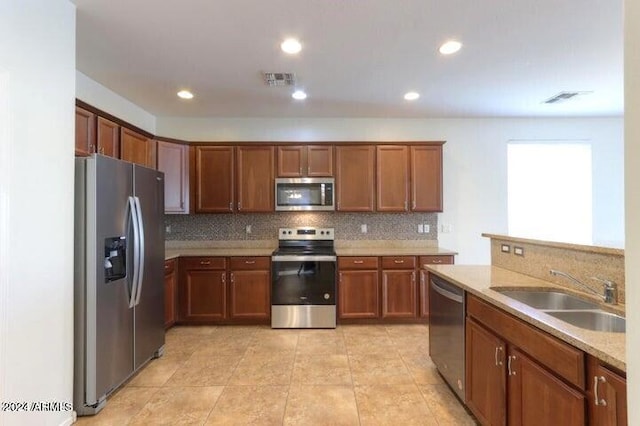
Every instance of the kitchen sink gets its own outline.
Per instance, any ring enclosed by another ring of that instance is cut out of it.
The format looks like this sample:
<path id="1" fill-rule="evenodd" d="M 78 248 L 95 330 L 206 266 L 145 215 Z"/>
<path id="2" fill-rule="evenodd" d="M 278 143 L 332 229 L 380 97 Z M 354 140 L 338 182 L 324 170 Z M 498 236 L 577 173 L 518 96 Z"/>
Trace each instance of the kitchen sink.
<path id="1" fill-rule="evenodd" d="M 538 291 L 516 290 L 505 290 L 495 289 L 499 292 L 504 295 L 534 308 L 542 310 L 578 310 L 599 309 L 599 304 L 592 302 L 583 300 L 577 297 L 568 294 L 555 291 Z"/>
<path id="2" fill-rule="evenodd" d="M 563 310 L 561 311 L 544 311 L 549 315 L 578 327 L 595 331 L 622 333 L 626 331 L 626 319 L 617 315 L 600 310 L 577 310 L 571 311 Z"/>

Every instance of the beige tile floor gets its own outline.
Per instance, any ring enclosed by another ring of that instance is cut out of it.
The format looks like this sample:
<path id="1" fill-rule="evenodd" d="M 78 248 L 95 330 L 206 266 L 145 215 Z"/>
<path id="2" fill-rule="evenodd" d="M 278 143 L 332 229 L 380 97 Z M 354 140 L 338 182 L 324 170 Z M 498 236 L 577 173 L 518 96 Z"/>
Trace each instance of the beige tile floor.
<path id="1" fill-rule="evenodd" d="M 428 327 L 424 325 L 352 326 L 340 326 L 334 330 L 273 330 L 267 327 L 251 326 L 242 327 L 232 326 L 174 327 L 167 332 L 164 357 L 151 362 L 108 400 L 106 407 L 96 416 L 79 418 L 77 425 L 395 425 L 476 425 L 475 421 L 465 410 L 442 380 L 428 356 Z"/>

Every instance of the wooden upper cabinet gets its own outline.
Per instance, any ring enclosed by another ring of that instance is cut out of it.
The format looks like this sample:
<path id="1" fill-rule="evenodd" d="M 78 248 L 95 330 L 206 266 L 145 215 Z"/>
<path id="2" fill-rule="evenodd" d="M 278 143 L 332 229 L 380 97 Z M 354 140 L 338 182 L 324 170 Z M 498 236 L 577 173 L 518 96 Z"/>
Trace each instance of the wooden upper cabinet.
<path id="1" fill-rule="evenodd" d="M 164 190 L 165 213 L 179 213 L 184 214 L 189 212 L 188 157 L 188 146 L 180 144 L 159 141 L 157 147 L 157 169 L 165 173 Z"/>
<path id="2" fill-rule="evenodd" d="M 401 145 L 382 145 L 376 147 L 377 180 L 376 178 L 377 211 L 388 212 L 404 212 L 409 210 L 409 147 Z"/>
<path id="3" fill-rule="evenodd" d="M 228 213 L 234 210 L 235 197 L 234 176 L 234 148 L 230 146 L 196 146 L 194 155 L 195 175 L 195 213 Z"/>
<path id="4" fill-rule="evenodd" d="M 75 155 L 86 156 L 96 151 L 95 148 L 95 129 L 96 115 L 93 113 L 81 108 L 76 107 L 75 118 Z"/>
<path id="5" fill-rule="evenodd" d="M 101 154 L 116 158 L 119 158 L 120 152 L 120 126 L 113 122 L 102 117 L 97 117 L 97 151 Z"/>
<path id="6" fill-rule="evenodd" d="M 375 146 L 369 145 L 349 145 L 347 146 L 336 146 L 335 150 L 336 154 L 336 189 L 337 211 L 374 211 L 375 189 Z"/>
<path id="7" fill-rule="evenodd" d="M 306 145 L 304 146 L 277 146 L 277 177 L 329 177 L 333 176 L 333 145 Z"/>
<path id="8" fill-rule="evenodd" d="M 411 210 L 421 212 L 443 212 L 442 188 L 443 184 L 442 173 L 442 145 L 428 145 L 423 146 L 411 146 Z"/>
<path id="9" fill-rule="evenodd" d="M 274 212 L 274 146 L 238 146 L 237 151 L 237 211 L 242 212 Z"/>
<path id="10" fill-rule="evenodd" d="M 145 166 L 154 167 L 155 163 L 154 158 L 154 151 L 153 146 L 154 142 L 145 136 L 126 128 L 122 127 L 120 130 L 121 154 L 121 159 Z"/>

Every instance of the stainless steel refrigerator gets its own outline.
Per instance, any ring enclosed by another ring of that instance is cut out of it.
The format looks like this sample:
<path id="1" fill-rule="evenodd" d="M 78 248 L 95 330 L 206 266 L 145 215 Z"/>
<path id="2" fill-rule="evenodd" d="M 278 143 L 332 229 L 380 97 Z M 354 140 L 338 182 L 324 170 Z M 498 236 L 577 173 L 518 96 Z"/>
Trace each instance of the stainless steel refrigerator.
<path id="1" fill-rule="evenodd" d="M 75 197 L 74 354 L 74 409 L 80 415 L 95 414 L 104 407 L 108 395 L 130 377 L 151 358 L 161 356 L 164 346 L 164 290 L 163 273 L 164 251 L 164 174 L 158 171 L 101 155 L 75 159 Z"/>

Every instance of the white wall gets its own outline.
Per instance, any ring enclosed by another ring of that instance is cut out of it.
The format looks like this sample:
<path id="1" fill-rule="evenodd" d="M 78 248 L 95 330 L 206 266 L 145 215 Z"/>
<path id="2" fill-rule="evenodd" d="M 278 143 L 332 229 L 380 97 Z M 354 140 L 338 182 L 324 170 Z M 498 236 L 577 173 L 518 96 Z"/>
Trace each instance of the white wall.
<path id="1" fill-rule="evenodd" d="M 0 5 L 0 133 L 0 306 L 0 402 L 16 401 L 35 402 L 44 401 L 72 403 L 73 344 L 73 209 L 75 58 L 75 7 L 66 0 L 1 0 Z M 15 425 L 50 425 L 71 424 L 71 411 L 12 413 L 0 410 L 0 424 Z"/>
<path id="2" fill-rule="evenodd" d="M 453 233 L 439 233 L 439 245 L 460 252 L 456 262 L 485 264 L 490 262 L 489 240 L 481 237 L 482 232 L 507 233 L 507 167 L 506 144 L 509 139 L 589 139 L 593 144 L 595 181 L 600 182 L 594 188 L 594 238 L 600 242 L 615 242 L 619 245 L 623 240 L 623 202 L 622 198 L 623 176 L 621 168 L 623 157 L 623 118 L 576 119 L 328 119 L 225 119 L 158 117 L 156 127 L 158 135 L 196 141 L 324 141 L 445 140 L 444 153 L 444 213 L 439 215 L 439 224 L 452 224 Z"/>
<path id="3" fill-rule="evenodd" d="M 637 355 L 640 351 L 640 318 L 640 285 L 640 166 L 640 3 L 633 0 L 626 0 L 624 5 L 625 17 L 625 40 L 624 44 L 625 56 L 625 188 L 626 221 L 625 270 L 627 306 L 632 307 L 626 311 L 629 331 L 626 335 L 627 341 L 627 366 L 628 392 L 627 403 L 629 412 L 628 425 L 640 425 L 640 360 Z"/>
<path id="4" fill-rule="evenodd" d="M 112 91 L 79 71 L 76 71 L 76 97 L 81 100 L 116 117 L 123 119 L 129 123 L 149 132 L 156 135 L 156 118 L 151 114 L 137 105 L 131 102 L 122 96 Z"/>

